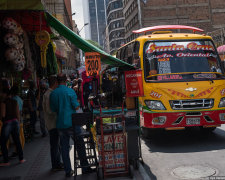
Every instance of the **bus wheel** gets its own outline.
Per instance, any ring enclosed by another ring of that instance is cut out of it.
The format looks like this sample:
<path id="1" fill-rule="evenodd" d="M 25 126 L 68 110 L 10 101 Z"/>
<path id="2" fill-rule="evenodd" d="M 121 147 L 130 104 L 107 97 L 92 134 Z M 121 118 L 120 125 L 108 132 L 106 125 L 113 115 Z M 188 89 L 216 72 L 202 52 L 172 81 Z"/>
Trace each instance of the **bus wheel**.
<path id="1" fill-rule="evenodd" d="M 203 128 L 201 125 L 200 130 L 204 133 L 211 133 L 217 128 L 215 127 Z"/>

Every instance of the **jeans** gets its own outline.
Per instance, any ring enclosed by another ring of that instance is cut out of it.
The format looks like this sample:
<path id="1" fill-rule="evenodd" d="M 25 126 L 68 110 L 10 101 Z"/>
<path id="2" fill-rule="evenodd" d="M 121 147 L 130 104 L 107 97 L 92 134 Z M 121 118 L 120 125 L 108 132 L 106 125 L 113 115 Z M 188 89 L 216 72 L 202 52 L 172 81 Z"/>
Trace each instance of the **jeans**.
<path id="1" fill-rule="evenodd" d="M 16 146 L 16 148 L 19 158 L 19 160 L 23 160 L 23 152 L 20 140 L 19 127 L 19 122 L 16 120 L 14 120 L 9 122 L 3 123 L 3 125 L 1 133 L 1 146 L 4 162 L 7 163 L 9 162 L 8 151 L 7 146 L 7 142 L 9 138 L 9 137 L 11 133 L 14 142 Z"/>
<path id="2" fill-rule="evenodd" d="M 71 129 L 69 128 L 67 129 L 59 129 L 60 140 L 62 155 L 62 157 L 64 165 L 64 169 L 66 173 L 70 173 L 72 169 L 71 167 L 71 163 L 69 154 L 70 144 L 69 145 L 70 138 L 72 135 Z M 85 146 L 84 141 L 82 137 L 78 137 L 80 138 L 76 138 L 77 150 L 78 156 L 80 160 L 81 166 L 88 166 L 88 163 L 86 155 Z M 81 132 L 81 127 L 77 126 L 76 126 L 74 130 L 75 131 L 75 135 L 79 135 Z M 83 168 L 82 167 L 82 172 L 85 172 L 87 169 L 87 167 Z"/>
<path id="3" fill-rule="evenodd" d="M 60 157 L 61 153 L 60 150 L 60 146 L 59 133 L 57 129 L 55 128 L 50 130 L 49 131 L 50 143 L 50 147 L 51 161 L 52 167 L 53 169 L 61 166 L 61 162 Z"/>

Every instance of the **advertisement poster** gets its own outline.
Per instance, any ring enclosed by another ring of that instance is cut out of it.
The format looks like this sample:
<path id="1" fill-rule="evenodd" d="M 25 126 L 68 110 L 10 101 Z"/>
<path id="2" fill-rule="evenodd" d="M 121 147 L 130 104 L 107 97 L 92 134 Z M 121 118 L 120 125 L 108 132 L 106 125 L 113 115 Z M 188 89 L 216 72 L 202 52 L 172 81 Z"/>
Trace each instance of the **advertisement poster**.
<path id="1" fill-rule="evenodd" d="M 134 97 L 143 96 L 144 94 L 143 88 L 142 75 L 142 70 L 135 70 L 131 71 L 125 71 L 125 75 L 126 89 L 126 95 L 129 97 Z"/>
<path id="2" fill-rule="evenodd" d="M 125 158 L 123 149 L 124 147 L 123 142 L 123 138 L 126 138 L 126 135 L 121 134 L 123 133 L 118 133 L 113 136 L 111 135 L 113 134 L 105 135 L 104 136 L 104 148 L 105 162 L 105 166 L 107 170 L 108 168 L 108 172 L 112 172 L 114 170 L 124 170 L 125 168 Z M 99 154 L 99 165 L 101 168 L 103 164 L 102 159 L 102 154 L 101 156 L 102 150 L 101 142 L 101 138 L 100 134 L 97 138 Z M 115 145 L 114 147 L 113 144 L 113 139 L 111 138 L 114 138 L 114 141 Z M 115 146 L 115 151 L 114 152 L 114 148 Z"/>

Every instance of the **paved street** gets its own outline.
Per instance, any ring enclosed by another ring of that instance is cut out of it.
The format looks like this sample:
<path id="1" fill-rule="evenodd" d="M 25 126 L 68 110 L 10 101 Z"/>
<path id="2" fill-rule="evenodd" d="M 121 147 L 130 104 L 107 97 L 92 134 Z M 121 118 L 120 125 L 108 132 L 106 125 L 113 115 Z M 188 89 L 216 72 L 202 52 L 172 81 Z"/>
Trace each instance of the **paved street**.
<path id="1" fill-rule="evenodd" d="M 217 129 L 210 135 L 205 135 L 200 133 L 199 129 L 196 129 L 188 131 L 174 131 L 166 132 L 161 135 L 154 138 L 142 140 L 142 153 L 144 161 L 146 164 L 144 167 L 150 176 L 152 180 L 167 180 L 190 179 L 201 179 L 195 177 L 206 177 L 210 175 L 218 176 L 222 179 L 225 179 L 225 125 L 223 125 Z M 205 179 L 210 179 L 208 178 L 202 178 Z"/>
<path id="2" fill-rule="evenodd" d="M 69 178 L 65 178 L 65 171 L 53 172 L 50 171 L 51 167 L 50 161 L 49 138 L 48 136 L 44 138 L 41 137 L 41 135 L 37 135 L 34 139 L 34 140 L 30 142 L 25 144 L 24 155 L 26 160 L 27 160 L 24 164 L 20 164 L 18 163 L 18 159 L 11 159 L 10 161 L 11 165 L 8 167 L 0 167 L 0 180 L 54 180 L 69 179 L 73 179 L 74 177 Z M 142 177 L 144 176 L 146 178 L 150 179 L 149 178 L 146 174 L 143 167 L 142 168 L 141 166 L 140 171 L 136 170 L 133 172 L 134 174 L 133 180 L 146 180 Z M 97 178 L 97 174 L 95 173 L 90 174 L 86 175 L 82 175 L 79 168 L 77 179 L 78 180 L 96 180 Z M 128 180 L 131 178 L 127 177 L 116 177 L 112 178 L 107 178 L 107 180 Z M 72 148 L 70 152 L 71 160 L 71 164 L 73 165 L 73 144 L 72 147 Z M 0 157 L 0 161 L 2 161 L 2 157 Z"/>

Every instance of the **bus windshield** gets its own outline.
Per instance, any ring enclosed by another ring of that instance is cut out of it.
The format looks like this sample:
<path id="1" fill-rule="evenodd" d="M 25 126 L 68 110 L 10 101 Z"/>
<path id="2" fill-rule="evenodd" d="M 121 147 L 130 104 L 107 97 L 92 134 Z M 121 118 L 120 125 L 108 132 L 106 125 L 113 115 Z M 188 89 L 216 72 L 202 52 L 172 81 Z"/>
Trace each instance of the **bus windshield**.
<path id="1" fill-rule="evenodd" d="M 189 40 L 187 41 L 158 41 L 151 42 L 149 41 L 145 43 L 143 56 L 144 58 L 144 72 L 146 81 L 164 81 L 177 80 L 181 81 L 183 79 L 189 80 L 210 79 L 214 79 L 223 77 L 221 65 L 217 53 L 213 44 L 210 40 Z"/>

